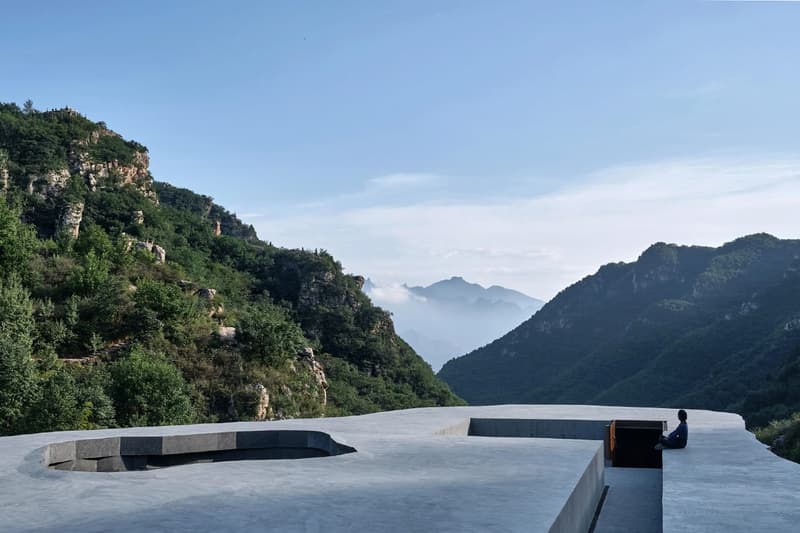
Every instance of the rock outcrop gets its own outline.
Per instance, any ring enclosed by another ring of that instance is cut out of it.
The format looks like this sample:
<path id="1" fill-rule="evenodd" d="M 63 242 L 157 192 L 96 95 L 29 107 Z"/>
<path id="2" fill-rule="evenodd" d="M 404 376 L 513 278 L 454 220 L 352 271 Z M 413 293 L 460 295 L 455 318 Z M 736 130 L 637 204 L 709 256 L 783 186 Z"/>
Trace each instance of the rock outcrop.
<path id="1" fill-rule="evenodd" d="M 4 150 L 0 150 L 0 192 L 6 191 L 8 189 L 9 183 L 8 158 L 7 154 Z"/>
<path id="2" fill-rule="evenodd" d="M 792 318 L 785 323 L 784 328 L 783 326 L 784 331 L 792 331 L 800 329 L 800 318 Z"/>
<path id="3" fill-rule="evenodd" d="M 148 241 L 135 241 L 134 246 L 138 249 L 147 251 L 153 253 L 157 262 L 164 264 L 166 260 L 166 252 L 164 248 L 152 242 Z M 130 248 L 130 245 L 127 247 Z"/>
<path id="4" fill-rule="evenodd" d="M 84 202 L 76 202 L 67 205 L 64 209 L 59 224 L 60 230 L 65 232 L 73 238 L 77 238 L 79 235 L 80 225 L 82 221 L 84 208 Z"/>
<path id="5" fill-rule="evenodd" d="M 354 296 L 356 292 L 343 289 L 342 284 L 337 283 L 336 274 L 332 271 L 323 271 L 311 275 L 301 283 L 297 301 L 299 308 L 312 308 L 320 305 L 330 307 L 346 306 L 355 311 L 361 306 L 361 302 Z M 364 283 L 364 277 L 354 276 L 359 292 Z"/>
<path id="6" fill-rule="evenodd" d="M 307 366 L 316 383 L 319 388 L 319 392 L 321 397 L 321 404 L 323 408 L 327 405 L 327 394 L 328 384 L 327 377 L 325 373 L 323 365 L 316 359 L 313 349 L 307 346 L 300 355 L 301 362 Z"/>
<path id="7" fill-rule="evenodd" d="M 205 300 L 209 300 L 210 301 L 214 299 L 217 293 L 217 290 L 212 288 L 199 288 L 195 294 L 199 297 Z"/>
<path id="8" fill-rule="evenodd" d="M 233 342 L 236 337 L 236 328 L 228 326 L 219 326 L 218 331 L 218 335 L 221 340 L 228 342 Z"/>
<path id="9" fill-rule="evenodd" d="M 261 383 L 257 383 L 251 387 L 258 397 L 255 412 L 255 420 L 260 421 L 265 421 L 271 418 L 271 413 L 269 408 L 270 402 L 270 396 L 266 388 Z"/>
<path id="10" fill-rule="evenodd" d="M 29 193 L 36 192 L 42 196 L 47 197 L 56 197 L 60 195 L 67 186 L 69 179 L 71 175 L 69 169 L 65 168 L 60 168 L 41 174 L 31 174 L 27 176 L 27 188 Z"/>
<path id="11" fill-rule="evenodd" d="M 126 186 L 132 186 L 155 203 L 159 203 L 153 187 L 153 180 L 149 170 L 149 157 L 144 147 L 138 149 L 128 146 L 128 150 L 133 151 L 130 155 L 125 153 L 124 162 L 117 159 L 101 160 L 97 153 L 97 145 L 103 143 L 106 138 L 119 139 L 119 143 L 126 144 L 119 135 L 101 124 L 86 138 L 73 140 L 70 145 L 66 159 L 61 166 L 42 173 L 35 173 L 18 177 L 27 184 L 28 193 L 35 193 L 51 198 L 60 196 L 66 188 L 70 178 L 74 176 L 82 179 L 89 190 L 93 191 L 99 188 L 114 188 Z M 9 171 L 0 154 L 0 187 L 8 187 Z M 104 152 L 102 157 L 109 158 L 114 156 Z"/>
<path id="12" fill-rule="evenodd" d="M 223 303 L 218 305 L 212 305 L 212 306 L 208 313 L 209 318 L 215 318 L 221 320 L 224 318 L 225 309 Z"/>
<path id="13" fill-rule="evenodd" d="M 211 318 L 216 318 L 221 321 L 224 317 L 224 313 L 225 309 L 223 303 L 214 303 L 218 290 L 211 288 L 198 288 L 193 294 L 209 303 L 210 307 L 207 315 Z"/>
<path id="14" fill-rule="evenodd" d="M 129 163 L 123 163 L 118 160 L 104 161 L 96 161 L 91 156 L 91 147 L 99 143 L 102 138 L 107 136 L 120 137 L 118 134 L 106 128 L 100 128 L 92 133 L 88 139 L 75 141 L 70 151 L 68 168 L 69 173 L 81 176 L 86 182 L 90 190 L 94 190 L 99 186 L 106 184 L 113 186 L 119 186 L 132 185 L 157 204 L 157 198 L 152 185 L 152 177 L 149 171 L 149 157 L 146 151 L 135 151 Z"/>
<path id="15" fill-rule="evenodd" d="M 166 252 L 164 248 L 158 245 L 154 244 L 152 248 L 152 251 L 155 256 L 157 262 L 164 264 L 166 261 Z"/>

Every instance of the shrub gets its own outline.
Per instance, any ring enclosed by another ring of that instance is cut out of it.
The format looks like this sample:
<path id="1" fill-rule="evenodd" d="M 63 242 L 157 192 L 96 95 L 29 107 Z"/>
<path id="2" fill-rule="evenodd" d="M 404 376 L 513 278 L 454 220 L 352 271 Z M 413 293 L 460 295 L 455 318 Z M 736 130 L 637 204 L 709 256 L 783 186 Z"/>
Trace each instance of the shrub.
<path id="1" fill-rule="evenodd" d="M 128 356 L 113 363 L 110 368 L 111 382 L 110 388 L 116 414 L 116 422 L 122 426 L 142 426 L 184 424 L 192 422 L 192 408 L 186 383 L 177 368 L 161 354 L 151 352 L 137 346 L 133 348 Z"/>

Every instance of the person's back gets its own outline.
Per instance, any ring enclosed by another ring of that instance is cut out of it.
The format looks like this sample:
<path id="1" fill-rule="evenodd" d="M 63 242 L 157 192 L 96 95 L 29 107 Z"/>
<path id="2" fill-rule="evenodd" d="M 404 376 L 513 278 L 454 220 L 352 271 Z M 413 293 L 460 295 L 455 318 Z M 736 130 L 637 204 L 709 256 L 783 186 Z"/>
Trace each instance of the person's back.
<path id="1" fill-rule="evenodd" d="M 674 448 L 682 448 L 686 447 L 688 436 L 688 427 L 687 422 L 683 419 L 674 431 L 670 433 L 666 440 L 665 447 Z"/>
<path id="2" fill-rule="evenodd" d="M 661 436 L 659 438 L 659 442 L 656 446 L 657 451 L 664 448 L 679 449 L 686 447 L 688 439 L 688 433 L 687 414 L 685 410 L 681 409 L 678 413 L 678 417 L 680 422 L 676 429 L 670 433 L 667 437 Z"/>

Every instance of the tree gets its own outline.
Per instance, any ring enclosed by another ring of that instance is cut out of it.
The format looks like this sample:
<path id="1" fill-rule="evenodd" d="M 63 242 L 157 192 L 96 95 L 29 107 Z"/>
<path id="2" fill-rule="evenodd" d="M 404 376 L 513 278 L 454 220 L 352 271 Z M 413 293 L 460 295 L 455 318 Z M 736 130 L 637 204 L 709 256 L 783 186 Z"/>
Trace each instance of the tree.
<path id="1" fill-rule="evenodd" d="M 97 292 L 107 281 L 109 277 L 110 262 L 101 256 L 98 256 L 94 249 L 90 249 L 82 259 L 82 264 L 75 269 L 72 280 L 74 289 L 83 294 L 91 294 Z"/>
<path id="2" fill-rule="evenodd" d="M 182 344 L 186 341 L 184 331 L 201 313 L 200 308 L 197 304 L 196 299 L 192 300 L 186 297 L 179 286 L 146 278 L 141 278 L 136 281 L 137 288 L 133 296 L 136 306 L 133 317 L 137 322 L 132 329 L 142 332 L 145 336 L 151 336 L 161 329 L 166 338 L 178 344 Z"/>
<path id="3" fill-rule="evenodd" d="M 4 199 L 0 198 L 0 277 L 13 272 L 27 273 L 27 266 L 37 247 L 37 241 L 34 229 L 30 226 L 21 222 L 19 212 L 9 207 Z"/>
<path id="4" fill-rule="evenodd" d="M 35 112 L 36 112 L 33 102 L 30 98 L 24 102 L 23 109 L 24 114 L 29 115 Z"/>
<path id="5" fill-rule="evenodd" d="M 275 305 L 263 303 L 253 307 L 240 321 L 237 336 L 242 346 L 242 353 L 246 358 L 268 364 L 274 365 L 293 357 L 305 346 L 309 344 L 299 326 L 289 317 L 287 312 Z"/>
<path id="6" fill-rule="evenodd" d="M 104 259 L 109 259 L 112 255 L 114 251 L 114 245 L 106 232 L 99 225 L 92 223 L 84 224 L 79 236 L 74 244 L 73 251 L 77 258 L 87 255 L 90 251 L 94 251 L 97 257 Z"/>
<path id="7" fill-rule="evenodd" d="M 82 411 L 77 399 L 77 387 L 74 379 L 62 365 L 58 365 L 56 369 L 44 376 L 35 399 L 28 410 L 22 425 L 26 432 L 59 431 L 79 429 Z"/>
<path id="8" fill-rule="evenodd" d="M 117 423 L 122 426 L 141 426 L 183 424 L 190 423 L 193 417 L 192 408 L 186 384 L 179 370 L 161 354 L 148 351 L 136 345 L 128 356 L 112 364 L 110 368 L 111 380 L 110 390 L 116 413 Z"/>
<path id="9" fill-rule="evenodd" d="M 40 364 L 41 382 L 34 399 L 27 410 L 23 421 L 19 425 L 20 429 L 27 432 L 59 431 L 81 429 L 97 429 L 115 426 L 113 403 L 106 392 L 109 382 L 108 375 L 103 366 L 67 366 L 57 361 L 51 366 Z"/>
<path id="10" fill-rule="evenodd" d="M 15 432 L 24 414 L 24 409 L 35 396 L 37 386 L 35 367 L 31 356 L 33 343 L 32 334 L 34 330 L 33 308 L 28 292 L 24 289 L 18 276 L 14 275 L 5 281 L 0 280 L 0 433 Z"/>
<path id="11" fill-rule="evenodd" d="M 79 429 L 96 429 L 112 427 L 116 426 L 114 405 L 107 392 L 110 387 L 110 375 L 105 365 L 100 364 L 96 366 L 79 366 L 71 368 L 77 385 L 76 398 L 81 409 L 81 416 L 79 424 Z"/>

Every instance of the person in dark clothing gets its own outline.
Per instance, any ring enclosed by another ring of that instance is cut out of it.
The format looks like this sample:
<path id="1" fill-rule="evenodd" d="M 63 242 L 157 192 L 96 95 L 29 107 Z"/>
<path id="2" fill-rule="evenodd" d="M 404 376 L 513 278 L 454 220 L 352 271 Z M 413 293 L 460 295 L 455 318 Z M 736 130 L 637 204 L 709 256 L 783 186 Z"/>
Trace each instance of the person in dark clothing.
<path id="1" fill-rule="evenodd" d="M 679 424 L 678 427 L 667 436 L 660 435 L 658 444 L 655 447 L 656 450 L 661 450 L 665 448 L 676 449 L 686 448 L 688 437 L 687 412 L 682 409 L 678 411 Z"/>

